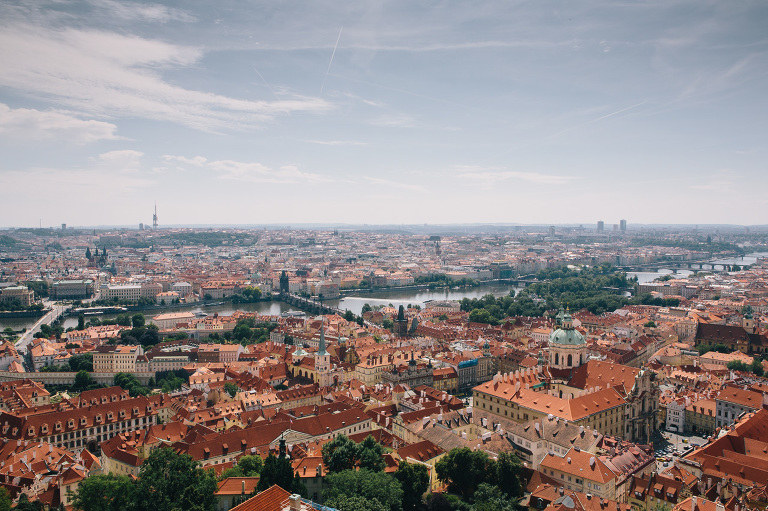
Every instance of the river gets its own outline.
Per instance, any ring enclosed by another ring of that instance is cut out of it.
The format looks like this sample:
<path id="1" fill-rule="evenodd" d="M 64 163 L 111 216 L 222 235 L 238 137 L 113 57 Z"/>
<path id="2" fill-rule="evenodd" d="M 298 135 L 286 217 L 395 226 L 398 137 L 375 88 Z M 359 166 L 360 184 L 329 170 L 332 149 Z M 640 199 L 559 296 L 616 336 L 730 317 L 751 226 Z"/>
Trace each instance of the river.
<path id="1" fill-rule="evenodd" d="M 465 297 L 479 298 L 489 293 L 497 297 L 507 295 L 512 290 L 519 291 L 521 287 L 506 284 L 490 283 L 471 288 L 453 289 L 438 289 L 434 290 L 422 289 L 384 290 L 344 297 L 338 300 L 327 300 L 323 302 L 360 315 L 363 304 L 367 303 L 373 306 L 391 304 L 396 307 L 416 304 L 423 307 L 427 300 L 460 300 Z M 201 306 L 185 309 L 174 309 L 195 312 L 204 312 L 208 314 L 218 313 L 226 316 L 237 310 L 252 311 L 267 315 L 278 315 L 284 312 L 299 310 L 280 301 L 239 304 L 235 305 L 228 302 L 221 305 L 205 307 Z M 743 257 L 713 260 L 713 264 L 730 264 L 747 265 L 754 264 L 757 257 L 768 257 L 768 252 L 747 254 Z M 33 318 L 1 318 L 0 323 L 0 330 L 9 326 L 17 330 L 30 327 L 35 322 Z M 637 276 L 639 283 L 648 283 L 664 275 L 673 274 L 672 270 L 662 268 L 657 272 L 628 272 L 628 277 Z M 67 317 L 64 322 L 64 328 L 75 327 L 77 323 L 77 317 Z M 686 270 L 679 270 L 675 275 L 684 277 L 694 272 Z M 147 315 L 158 315 L 161 311 L 147 311 Z M 115 315 L 98 316 L 102 319 L 113 319 Z"/>

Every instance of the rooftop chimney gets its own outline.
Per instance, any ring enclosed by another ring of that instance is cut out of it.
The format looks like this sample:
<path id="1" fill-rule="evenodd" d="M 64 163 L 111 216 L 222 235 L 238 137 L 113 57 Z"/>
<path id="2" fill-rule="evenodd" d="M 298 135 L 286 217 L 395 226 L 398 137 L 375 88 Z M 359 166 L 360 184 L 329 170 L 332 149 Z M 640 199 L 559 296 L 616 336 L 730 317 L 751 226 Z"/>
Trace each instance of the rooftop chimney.
<path id="1" fill-rule="evenodd" d="M 289 506 L 290 511 L 301 511 L 301 496 L 298 494 L 292 494 L 289 498 L 290 508 Z"/>

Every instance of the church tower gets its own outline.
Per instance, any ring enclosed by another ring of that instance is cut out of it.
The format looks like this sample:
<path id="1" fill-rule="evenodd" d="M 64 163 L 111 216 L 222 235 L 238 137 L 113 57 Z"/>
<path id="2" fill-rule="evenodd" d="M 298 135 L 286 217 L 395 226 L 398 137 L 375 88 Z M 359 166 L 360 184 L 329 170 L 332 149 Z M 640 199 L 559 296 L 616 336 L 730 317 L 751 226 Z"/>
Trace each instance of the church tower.
<path id="1" fill-rule="evenodd" d="M 319 349 L 315 356 L 315 370 L 317 374 L 317 381 L 321 387 L 327 386 L 331 385 L 331 372 L 330 355 L 326 350 L 326 346 L 324 332 L 324 318 L 322 319 L 320 336 Z"/>

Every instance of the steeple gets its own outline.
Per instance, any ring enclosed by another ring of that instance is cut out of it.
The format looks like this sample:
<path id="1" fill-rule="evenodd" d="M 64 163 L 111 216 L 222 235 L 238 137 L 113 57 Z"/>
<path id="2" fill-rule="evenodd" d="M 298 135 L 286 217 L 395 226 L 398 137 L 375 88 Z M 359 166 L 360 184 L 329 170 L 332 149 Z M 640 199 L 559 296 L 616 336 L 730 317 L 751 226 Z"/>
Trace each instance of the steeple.
<path id="1" fill-rule="evenodd" d="M 321 324 L 320 340 L 319 343 L 319 349 L 317 355 L 319 356 L 323 356 L 327 355 L 326 348 L 324 333 L 324 317 Z"/>

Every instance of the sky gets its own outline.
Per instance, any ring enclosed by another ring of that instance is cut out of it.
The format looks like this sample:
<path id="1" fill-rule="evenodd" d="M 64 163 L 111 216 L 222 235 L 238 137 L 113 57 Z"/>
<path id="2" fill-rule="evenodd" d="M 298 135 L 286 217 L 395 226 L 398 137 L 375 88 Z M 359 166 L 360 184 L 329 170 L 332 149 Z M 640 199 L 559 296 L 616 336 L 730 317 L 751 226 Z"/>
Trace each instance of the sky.
<path id="1" fill-rule="evenodd" d="M 503 1 L 417 2 L 188 0 L 162 3 L 105 0 L 0 0 L 0 227 L 129 225 L 150 224 L 156 202 L 160 226 L 187 224 L 289 224 L 308 223 L 399 224 L 493 223 L 528 224 L 619 223 L 768 224 L 768 3 L 761 1 Z"/>

